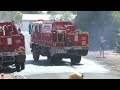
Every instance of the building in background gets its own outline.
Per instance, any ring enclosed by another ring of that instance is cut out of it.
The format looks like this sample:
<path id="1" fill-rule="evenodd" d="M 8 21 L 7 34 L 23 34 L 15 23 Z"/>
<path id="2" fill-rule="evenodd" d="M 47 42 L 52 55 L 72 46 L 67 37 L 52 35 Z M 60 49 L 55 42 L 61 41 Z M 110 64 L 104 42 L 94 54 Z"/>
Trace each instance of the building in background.
<path id="1" fill-rule="evenodd" d="M 22 30 L 29 31 L 29 24 L 32 22 L 40 20 L 38 19 L 49 20 L 51 16 L 52 15 L 46 14 L 23 14 L 22 19 L 22 21 L 20 26 Z"/>

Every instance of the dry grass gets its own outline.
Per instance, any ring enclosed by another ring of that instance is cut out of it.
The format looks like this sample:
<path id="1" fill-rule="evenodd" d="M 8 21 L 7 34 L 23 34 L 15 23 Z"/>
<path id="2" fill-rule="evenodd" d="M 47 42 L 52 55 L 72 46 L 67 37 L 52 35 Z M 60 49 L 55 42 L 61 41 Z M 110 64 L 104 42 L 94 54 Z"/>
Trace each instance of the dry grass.
<path id="1" fill-rule="evenodd" d="M 116 53 L 109 52 L 105 52 L 105 57 L 106 57 L 113 60 L 120 60 L 120 54 Z"/>
<path id="2" fill-rule="evenodd" d="M 117 61 L 115 63 L 115 70 L 116 70 L 120 72 L 120 54 L 118 53 L 106 52 L 105 53 L 105 57 L 113 61 Z"/>
<path id="3" fill-rule="evenodd" d="M 116 67 L 117 70 L 120 71 L 120 64 L 117 64 Z"/>

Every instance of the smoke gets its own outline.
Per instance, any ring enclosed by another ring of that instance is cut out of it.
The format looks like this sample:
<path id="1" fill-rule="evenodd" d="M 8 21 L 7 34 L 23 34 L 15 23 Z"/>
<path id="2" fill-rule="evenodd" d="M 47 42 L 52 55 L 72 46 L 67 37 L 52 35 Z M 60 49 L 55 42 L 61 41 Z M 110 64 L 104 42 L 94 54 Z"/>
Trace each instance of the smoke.
<path id="1" fill-rule="evenodd" d="M 104 38 L 107 42 L 105 44 L 105 49 L 112 49 L 113 47 L 113 32 L 116 28 L 114 23 L 113 20 L 112 16 L 111 11 L 79 11 L 77 14 L 76 18 L 75 19 L 75 26 L 76 24 L 77 28 L 84 29 L 84 30 L 89 32 L 90 34 L 90 50 L 99 50 L 100 44 L 99 45 L 99 40 L 100 36 L 103 36 Z"/>
<path id="2" fill-rule="evenodd" d="M 0 22 L 3 22 L 1 21 L 6 22 L 11 20 L 11 18 L 9 13 L 11 12 L 8 11 L 0 11 Z"/>

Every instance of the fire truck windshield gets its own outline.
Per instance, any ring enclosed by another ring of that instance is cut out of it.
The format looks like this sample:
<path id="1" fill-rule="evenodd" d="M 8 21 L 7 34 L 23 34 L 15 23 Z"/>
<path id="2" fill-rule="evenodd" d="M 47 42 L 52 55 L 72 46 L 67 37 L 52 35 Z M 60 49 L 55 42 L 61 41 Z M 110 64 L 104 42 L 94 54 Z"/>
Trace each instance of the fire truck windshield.
<path id="1" fill-rule="evenodd" d="M 62 30 L 66 28 L 61 25 L 57 25 L 55 26 L 56 30 Z"/>

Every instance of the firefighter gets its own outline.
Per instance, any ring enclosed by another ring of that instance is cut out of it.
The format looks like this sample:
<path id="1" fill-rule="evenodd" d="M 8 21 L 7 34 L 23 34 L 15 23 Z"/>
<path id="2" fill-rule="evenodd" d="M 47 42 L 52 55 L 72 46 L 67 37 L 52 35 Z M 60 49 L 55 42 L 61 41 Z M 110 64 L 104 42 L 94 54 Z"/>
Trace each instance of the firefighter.
<path id="1" fill-rule="evenodd" d="M 70 73 L 69 79 L 83 79 L 83 74 L 81 73 L 72 73 L 71 75 Z"/>
<path id="2" fill-rule="evenodd" d="M 72 46 L 72 42 L 70 38 L 67 38 L 67 46 Z"/>

